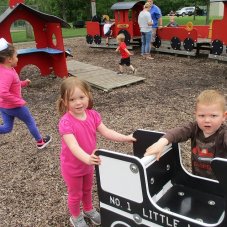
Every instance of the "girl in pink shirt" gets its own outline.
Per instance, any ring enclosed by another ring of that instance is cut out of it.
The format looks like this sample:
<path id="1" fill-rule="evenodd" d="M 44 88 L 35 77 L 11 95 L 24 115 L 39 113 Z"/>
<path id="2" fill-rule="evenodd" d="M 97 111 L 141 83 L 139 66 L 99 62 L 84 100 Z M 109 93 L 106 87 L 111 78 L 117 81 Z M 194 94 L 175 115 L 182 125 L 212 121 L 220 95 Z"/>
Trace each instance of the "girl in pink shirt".
<path id="1" fill-rule="evenodd" d="M 22 121 L 26 124 L 30 132 L 35 139 L 37 143 L 37 148 L 40 149 L 44 148 L 51 140 L 51 137 L 49 136 L 42 138 L 31 114 L 26 106 L 25 107 L 26 103 L 21 94 L 21 88 L 29 85 L 31 81 L 28 78 L 24 81 L 20 81 L 19 77 L 14 68 L 17 64 L 18 60 L 16 51 L 13 45 L 9 44 L 3 37 L 0 40 L 0 111 L 3 123 L 0 127 L 0 134 L 8 133 L 12 131 L 15 117 L 16 117 Z"/>
<path id="2" fill-rule="evenodd" d="M 84 216 L 89 218 L 96 226 L 101 224 L 100 214 L 93 208 L 92 201 L 92 187 L 93 181 L 94 165 L 100 165 L 100 158 L 94 154 L 96 147 L 96 133 L 97 131 L 106 138 L 113 141 L 126 142 L 131 142 L 136 140 L 130 135 L 126 136 L 108 128 L 103 123 L 100 114 L 92 108 L 93 104 L 92 96 L 89 85 L 75 77 L 69 77 L 62 82 L 61 89 L 61 95 L 58 101 L 58 110 L 62 116 L 59 123 L 59 131 L 61 138 L 61 145 L 62 145 L 60 158 L 61 162 L 61 173 L 67 186 L 68 194 L 68 206 L 71 216 L 70 221 L 74 227 L 88 227 L 84 219 Z M 80 211 L 80 205 L 81 201 L 83 205 L 83 212 Z"/>

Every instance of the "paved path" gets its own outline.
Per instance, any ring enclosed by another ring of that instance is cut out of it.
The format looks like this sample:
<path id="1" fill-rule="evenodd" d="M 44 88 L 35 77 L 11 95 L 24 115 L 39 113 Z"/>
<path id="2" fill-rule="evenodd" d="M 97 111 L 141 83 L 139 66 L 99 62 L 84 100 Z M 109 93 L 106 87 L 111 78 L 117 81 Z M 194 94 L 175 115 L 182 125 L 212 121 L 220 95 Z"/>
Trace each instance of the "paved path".
<path id="1" fill-rule="evenodd" d="M 134 75 L 129 75 L 125 74 L 121 75 L 117 75 L 117 73 L 111 70 L 105 69 L 104 68 L 88 64 L 73 60 L 69 60 L 68 62 L 67 60 L 67 65 L 69 74 L 73 75 L 88 82 L 90 85 L 103 90 L 105 91 L 109 91 L 115 88 L 126 86 L 145 80 L 145 78 Z"/>

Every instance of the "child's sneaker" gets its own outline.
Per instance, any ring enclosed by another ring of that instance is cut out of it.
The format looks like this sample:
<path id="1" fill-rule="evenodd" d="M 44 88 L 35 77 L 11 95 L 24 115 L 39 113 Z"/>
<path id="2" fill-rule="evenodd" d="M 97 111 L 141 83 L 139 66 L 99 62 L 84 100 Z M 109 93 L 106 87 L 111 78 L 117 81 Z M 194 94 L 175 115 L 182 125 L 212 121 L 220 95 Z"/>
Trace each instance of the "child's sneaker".
<path id="1" fill-rule="evenodd" d="M 86 223 L 82 214 L 81 214 L 76 218 L 70 217 L 70 221 L 73 226 L 74 227 L 89 227 Z"/>
<path id="2" fill-rule="evenodd" d="M 154 60 L 154 58 L 150 56 L 146 56 L 146 59 L 153 60 Z"/>
<path id="3" fill-rule="evenodd" d="M 84 210 L 84 216 L 90 219 L 92 223 L 96 225 L 100 225 L 101 224 L 101 220 L 100 213 L 98 212 L 94 209 L 90 210 L 92 211 L 85 212 Z"/>
<path id="4" fill-rule="evenodd" d="M 135 69 L 131 72 L 134 74 L 136 74 L 137 70 L 134 68 Z"/>
<path id="5" fill-rule="evenodd" d="M 49 136 L 47 136 L 41 139 L 43 140 L 41 142 L 37 142 L 37 148 L 39 149 L 43 149 L 44 148 L 51 142 L 52 138 Z"/>

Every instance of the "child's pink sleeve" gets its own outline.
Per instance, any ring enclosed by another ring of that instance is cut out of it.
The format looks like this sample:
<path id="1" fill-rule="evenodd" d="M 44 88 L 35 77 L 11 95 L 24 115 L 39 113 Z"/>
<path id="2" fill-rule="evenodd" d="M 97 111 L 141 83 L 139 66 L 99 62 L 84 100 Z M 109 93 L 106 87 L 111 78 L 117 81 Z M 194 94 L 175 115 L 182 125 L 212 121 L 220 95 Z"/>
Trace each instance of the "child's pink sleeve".
<path id="1" fill-rule="evenodd" d="M 61 136 L 67 134 L 73 134 L 73 130 L 72 125 L 69 120 L 68 120 L 64 118 L 62 118 L 59 123 L 59 133 Z"/>
<path id="2" fill-rule="evenodd" d="M 28 86 L 29 82 L 28 84 L 28 81 L 20 81 L 21 83 L 21 87 L 25 87 Z"/>
<path id="3" fill-rule="evenodd" d="M 101 124 L 102 120 L 100 113 L 99 114 L 96 110 L 95 113 L 95 117 L 96 127 L 97 127 Z"/>

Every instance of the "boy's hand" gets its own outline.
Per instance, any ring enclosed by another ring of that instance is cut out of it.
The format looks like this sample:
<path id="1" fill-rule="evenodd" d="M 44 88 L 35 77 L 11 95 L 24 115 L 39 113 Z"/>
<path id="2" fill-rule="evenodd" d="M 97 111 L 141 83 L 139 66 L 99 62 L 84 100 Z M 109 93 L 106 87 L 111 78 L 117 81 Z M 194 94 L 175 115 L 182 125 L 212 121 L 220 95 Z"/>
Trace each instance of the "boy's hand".
<path id="1" fill-rule="evenodd" d="M 156 158 L 158 161 L 166 145 L 168 145 L 168 140 L 166 138 L 162 138 L 160 139 L 155 143 L 146 149 L 146 151 L 144 155 L 145 156 L 151 155 L 155 154 L 156 156 Z"/>

